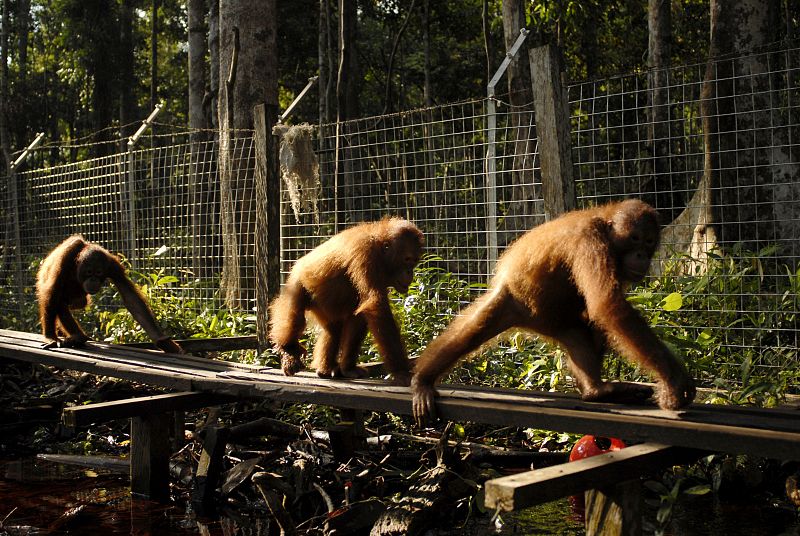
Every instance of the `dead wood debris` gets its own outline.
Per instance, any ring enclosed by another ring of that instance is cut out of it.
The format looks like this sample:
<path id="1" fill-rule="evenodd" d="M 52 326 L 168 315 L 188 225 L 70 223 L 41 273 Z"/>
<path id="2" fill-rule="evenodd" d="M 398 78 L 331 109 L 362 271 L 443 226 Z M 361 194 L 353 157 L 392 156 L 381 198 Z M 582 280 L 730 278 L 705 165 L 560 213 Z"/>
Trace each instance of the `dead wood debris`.
<path id="1" fill-rule="evenodd" d="M 421 534 L 432 528 L 452 529 L 476 514 L 483 505 L 476 498 L 484 480 L 499 475 L 488 464 L 526 469 L 532 462 L 542 466 L 548 462 L 522 450 L 514 451 L 452 440 L 448 433 L 434 439 L 405 434 L 370 431 L 343 423 L 322 429 L 292 424 L 276 418 L 275 405 L 244 402 L 188 414 L 185 427 L 187 444 L 170 459 L 170 479 L 173 502 L 192 512 L 198 466 L 206 439 L 223 428 L 224 448 L 219 449 L 221 471 L 209 492 L 221 522 L 243 527 L 272 527 L 271 533 L 313 535 L 358 535 Z M 23 413 L 27 423 L 0 441 L 0 455 L 38 453 L 44 440 L 48 451 L 62 454 L 52 459 L 112 471 L 124 468 L 125 461 L 108 457 L 128 455 L 128 421 L 99 424 L 66 437 L 57 416 L 62 406 L 105 401 L 157 393 L 145 386 L 87 375 L 52 370 L 44 366 L 8 365 L 0 376 L 0 406 L 14 410 L 6 414 L 6 422 L 17 426 Z M 69 525 L 82 516 L 81 510 L 66 511 L 58 523 Z M 97 456 L 75 456 L 90 441 Z M 193 522 L 201 527 L 207 520 L 195 515 Z M 33 423 L 34 412 L 42 417 Z"/>

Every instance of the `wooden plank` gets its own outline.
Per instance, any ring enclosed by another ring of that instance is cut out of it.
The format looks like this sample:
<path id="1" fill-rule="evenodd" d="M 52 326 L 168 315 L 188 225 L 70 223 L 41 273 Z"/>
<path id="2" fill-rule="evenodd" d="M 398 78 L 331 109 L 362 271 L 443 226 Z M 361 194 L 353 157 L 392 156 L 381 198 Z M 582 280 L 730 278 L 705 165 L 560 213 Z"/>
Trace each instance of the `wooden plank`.
<path id="1" fill-rule="evenodd" d="M 130 470 L 130 459 L 114 456 L 97 456 L 75 455 L 53 454 L 37 454 L 36 458 L 60 464 L 87 467 L 121 473 L 128 474 Z"/>
<path id="2" fill-rule="evenodd" d="M 64 408 L 62 414 L 62 422 L 67 426 L 72 428 L 107 421 L 150 414 L 197 409 L 231 402 L 237 400 L 230 397 L 209 392 L 194 392 L 172 393 L 78 406 Z"/>
<path id="3" fill-rule="evenodd" d="M 176 341 L 185 351 L 190 353 L 197 352 L 231 351 L 239 350 L 256 349 L 258 345 L 256 336 L 240 336 L 238 337 L 206 338 L 207 339 L 181 339 Z M 142 342 L 140 343 L 125 343 L 118 346 L 156 350 L 155 345 L 151 342 Z"/>
<path id="4" fill-rule="evenodd" d="M 693 404 L 686 410 L 676 412 L 659 410 L 654 406 L 629 406 L 583 402 L 573 394 L 443 385 L 438 388 L 437 413 L 441 418 L 456 421 L 471 421 L 504 426 L 517 426 L 615 437 L 735 453 L 745 453 L 780 459 L 800 459 L 800 412 Z M 278 402 L 323 404 L 343 408 L 411 415 L 410 392 L 408 388 L 391 386 L 376 380 L 341 380 L 321 379 L 312 373 L 302 373 L 288 378 L 275 369 L 245 369 L 227 362 L 198 358 L 194 361 L 175 359 L 164 353 L 127 349 L 121 351 L 136 353 L 129 360 L 115 347 L 113 356 L 107 356 L 103 349 L 95 347 L 83 350 L 31 348 L 31 335 L 0 330 L 0 356 L 100 374 L 156 385 L 179 391 L 206 391 L 246 398 L 267 398 Z"/>
<path id="5" fill-rule="evenodd" d="M 566 496 L 580 494 L 587 490 L 610 486 L 636 478 L 643 474 L 680 463 L 693 457 L 699 457 L 702 452 L 656 443 L 642 444 L 576 461 L 490 480 L 485 483 L 485 507 L 492 510 L 512 511 L 551 501 Z"/>
<path id="6" fill-rule="evenodd" d="M 84 348 L 54 349 L 55 351 L 72 353 L 74 355 L 93 355 L 99 352 L 106 358 L 117 357 L 127 361 L 138 359 L 143 363 L 154 364 L 158 363 L 168 366 L 181 366 L 190 363 L 200 370 L 215 370 L 219 371 L 235 369 L 250 372 L 257 372 L 263 368 L 262 366 L 226 361 L 214 360 L 189 354 L 169 354 L 156 350 L 149 350 L 141 347 L 133 346 L 115 345 L 99 341 L 90 341 Z M 45 342 L 43 338 L 36 334 L 0 330 L 0 342 L 5 342 L 26 349 L 41 349 Z"/>

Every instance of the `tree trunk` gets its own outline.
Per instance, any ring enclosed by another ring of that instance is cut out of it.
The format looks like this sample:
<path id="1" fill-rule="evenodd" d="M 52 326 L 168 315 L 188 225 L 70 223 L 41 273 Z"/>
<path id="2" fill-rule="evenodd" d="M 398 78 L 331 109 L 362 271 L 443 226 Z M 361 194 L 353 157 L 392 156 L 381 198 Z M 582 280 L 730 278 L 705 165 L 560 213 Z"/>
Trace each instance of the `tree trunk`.
<path id="1" fill-rule="evenodd" d="M 219 127 L 218 112 L 218 95 L 220 90 L 219 83 L 220 76 L 219 53 L 219 0 L 209 0 L 208 31 L 208 43 L 210 67 L 209 72 L 209 92 L 204 99 L 204 105 L 206 109 L 207 122 L 213 130 L 218 131 Z"/>
<path id="2" fill-rule="evenodd" d="M 5 166 L 4 165 L 7 180 L 15 180 L 11 168 L 12 159 L 11 148 L 11 142 L 9 138 L 8 117 L 8 104 L 9 100 L 8 89 L 8 57 L 9 29 L 9 0 L 2 0 L 2 25 L 0 37 L 0 146 Z M 12 207 L 16 204 L 16 200 L 10 200 L 8 204 Z"/>
<path id="3" fill-rule="evenodd" d="M 100 142 L 107 142 L 112 140 L 111 130 L 107 128 L 112 125 L 115 114 L 114 108 L 117 77 L 117 55 L 119 34 L 116 23 L 115 3 L 109 0 L 99 2 L 85 3 L 84 23 L 88 25 L 99 20 L 110 21 L 107 26 L 100 28 L 93 36 L 91 43 L 91 48 L 88 52 L 90 58 L 87 72 L 92 83 L 91 110 L 91 124 L 93 131 L 99 133 L 95 139 Z M 94 156 L 99 157 L 109 155 L 112 151 L 111 143 L 102 143 L 94 146 Z"/>
<path id="4" fill-rule="evenodd" d="M 151 33 L 151 61 L 150 110 L 152 111 L 158 102 L 158 27 L 158 16 L 159 0 L 152 0 Z"/>
<path id="5" fill-rule="evenodd" d="M 409 22 L 415 6 L 416 0 L 411 0 L 410 4 L 408 8 L 408 12 L 395 37 L 388 61 L 388 65 L 386 73 L 385 98 L 384 103 L 383 114 L 389 113 L 394 110 L 392 92 L 393 86 L 392 82 L 394 65 L 400 42 Z"/>
<path id="6" fill-rule="evenodd" d="M 584 8 L 586 12 L 584 17 L 579 39 L 581 51 L 585 64 L 586 75 L 584 79 L 591 80 L 597 77 L 600 48 L 598 42 L 598 31 L 597 33 L 598 21 L 603 13 L 602 6 L 595 2 L 587 2 Z M 670 0 L 664 0 L 668 5 Z"/>
<path id="7" fill-rule="evenodd" d="M 719 171 L 719 149 L 725 132 L 731 132 L 734 121 L 731 97 L 732 91 L 731 64 L 729 60 L 717 62 L 716 58 L 731 50 L 729 21 L 723 16 L 720 4 L 726 0 L 710 0 L 710 39 L 708 57 L 700 97 L 700 112 L 703 134 L 704 156 L 704 171 L 694 195 L 680 215 L 662 231 L 662 249 L 666 246 L 692 254 L 693 260 L 688 269 L 689 273 L 694 273 L 698 270 L 702 271 L 707 252 L 717 246 L 717 232 L 715 227 L 718 222 L 715 206 L 717 201 L 714 192 L 720 182 Z"/>
<path id="8" fill-rule="evenodd" d="M 771 174 L 770 159 L 773 152 L 764 146 L 763 134 L 771 129 L 768 54 L 752 54 L 774 40 L 772 34 L 777 24 L 777 3 L 758 0 L 731 0 L 719 3 L 719 20 L 724 22 L 720 27 L 720 32 L 729 32 L 728 38 L 722 40 L 730 43 L 731 49 L 719 52 L 731 52 L 737 57 L 730 62 L 734 81 L 726 84 L 730 93 L 726 94 L 731 108 L 723 111 L 737 114 L 730 118 L 730 130 L 720 132 L 720 238 L 726 245 L 741 242 L 749 249 L 757 249 L 776 240 L 774 220 L 773 178 Z"/>
<path id="9" fill-rule="evenodd" d="M 776 209 L 791 207 L 788 215 L 797 210 L 791 200 L 798 198 L 794 183 L 783 184 L 773 176 L 770 161 L 781 148 L 765 148 L 759 135 L 771 128 L 769 77 L 765 54 L 752 54 L 753 50 L 768 44 L 776 15 L 773 3 L 756 0 L 711 0 L 711 36 L 708 62 L 701 92 L 701 113 L 704 138 L 704 173 L 697 190 L 685 210 L 665 232 L 665 243 L 679 249 L 686 249 L 702 261 L 707 250 L 715 245 L 717 238 L 724 245 L 742 244 L 749 249 L 757 249 L 780 239 L 775 226 Z M 792 171 L 793 165 L 777 168 Z"/>
<path id="10" fill-rule="evenodd" d="M 510 106 L 510 119 L 514 142 L 514 151 L 512 169 L 503 174 L 501 197 L 505 197 L 506 208 L 498 226 L 498 245 L 504 246 L 511 242 L 521 233 L 532 227 L 536 222 L 536 214 L 543 214 L 543 206 L 535 204 L 536 196 L 534 185 L 533 158 L 535 153 L 536 135 L 531 104 L 533 100 L 528 46 L 526 41 L 509 64 L 506 72 Z M 520 0 L 504 0 L 502 4 L 503 25 L 506 51 L 511 49 L 525 24 L 524 2 Z"/>
<path id="11" fill-rule="evenodd" d="M 194 273 L 202 278 L 213 277 L 218 267 L 216 260 L 217 253 L 217 234 L 215 230 L 216 210 L 215 181 L 211 180 L 214 163 L 207 156 L 214 154 L 209 145 L 208 118 L 206 102 L 207 96 L 205 72 L 206 30 L 205 20 L 206 0 L 188 0 L 188 28 L 189 114 L 190 138 L 190 169 L 189 192 L 192 215 L 192 260 Z"/>
<path id="12" fill-rule="evenodd" d="M 486 63 L 486 70 L 487 76 L 483 87 L 487 87 L 494 73 L 493 65 L 493 61 L 492 61 L 494 53 L 492 45 L 491 34 L 489 22 L 489 0 L 483 0 L 482 7 L 482 24 L 484 43 L 484 48 Z"/>
<path id="13" fill-rule="evenodd" d="M 430 9 L 429 0 L 424 0 L 423 13 L 423 42 L 424 64 L 424 80 L 423 91 L 424 107 L 433 107 L 433 99 L 431 85 L 431 69 L 430 46 Z"/>
<path id="14" fill-rule="evenodd" d="M 134 12 L 133 0 L 123 0 L 120 5 L 120 86 L 120 121 L 121 151 L 125 151 L 127 146 L 126 138 L 133 134 L 136 129 L 134 123 L 137 118 L 134 90 L 135 81 L 134 74 L 133 16 Z"/>
<path id="15" fill-rule="evenodd" d="M 17 5 L 16 27 L 18 43 L 18 60 L 19 76 L 20 80 L 25 80 L 27 73 L 27 63 L 29 36 L 31 17 L 30 11 L 31 5 L 31 0 L 18 0 Z"/>
<path id="16" fill-rule="evenodd" d="M 669 0 L 649 0 L 648 15 L 649 40 L 648 53 L 648 108 L 647 145 L 650 158 L 643 161 L 643 174 L 647 179 L 645 199 L 653 204 L 659 210 L 666 221 L 671 222 L 683 208 L 678 185 L 673 184 L 672 177 L 669 173 L 670 137 L 669 123 L 670 119 L 670 106 L 668 89 L 671 60 L 671 4 Z"/>
<path id="17" fill-rule="evenodd" d="M 207 129 L 203 106 L 203 102 L 206 88 L 205 71 L 205 55 L 206 45 L 205 32 L 205 0 L 188 0 L 188 58 L 189 92 L 188 97 L 189 119 L 189 125 L 191 129 Z M 193 132 L 194 141 L 198 141 L 198 134 Z"/>
<path id="18" fill-rule="evenodd" d="M 229 307 L 243 309 L 254 296 L 255 284 L 254 248 L 255 212 L 255 196 L 252 177 L 254 163 L 251 151 L 234 154 L 237 136 L 242 136 L 241 129 L 253 130 L 253 109 L 256 104 L 266 103 L 269 133 L 277 115 L 278 91 L 276 21 L 276 0 L 220 0 L 220 79 L 226 81 L 220 87 L 219 110 L 220 138 L 221 215 L 224 259 L 221 285 L 225 302 Z"/>
<path id="19" fill-rule="evenodd" d="M 330 94 L 332 73 L 330 60 L 333 53 L 331 42 L 330 0 L 319 0 L 319 20 L 318 43 L 318 61 L 319 75 L 318 84 L 319 124 L 330 123 Z"/>
<path id="20" fill-rule="evenodd" d="M 359 68 L 356 49 L 357 35 L 357 0 L 339 0 L 339 65 L 337 79 L 337 117 L 339 121 L 358 117 L 359 113 L 358 98 L 359 86 L 357 82 L 359 78 Z"/>
<path id="21" fill-rule="evenodd" d="M 335 180 L 335 231 L 339 232 L 341 223 L 346 219 L 346 214 L 352 214 L 352 204 L 357 195 L 352 189 L 354 157 L 355 150 L 343 141 L 347 139 L 347 133 L 343 128 L 342 122 L 358 116 L 359 110 L 357 99 L 359 72 L 355 47 L 357 38 L 357 0 L 339 0 L 339 63 L 337 77 L 337 116 L 334 172 Z M 344 204 L 338 201 L 343 198 Z"/>

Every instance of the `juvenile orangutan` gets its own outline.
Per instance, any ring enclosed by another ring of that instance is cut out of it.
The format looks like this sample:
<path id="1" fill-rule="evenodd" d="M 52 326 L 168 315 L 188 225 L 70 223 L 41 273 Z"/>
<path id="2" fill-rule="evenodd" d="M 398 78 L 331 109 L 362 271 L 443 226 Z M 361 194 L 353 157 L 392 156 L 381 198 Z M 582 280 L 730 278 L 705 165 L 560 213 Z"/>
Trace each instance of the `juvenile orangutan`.
<path id="1" fill-rule="evenodd" d="M 388 286 L 405 293 L 413 280 L 413 271 L 420 258 L 424 242 L 423 233 L 412 223 L 402 218 L 391 218 L 372 223 L 363 223 L 337 234 L 298 260 L 295 264 L 280 294 L 270 306 L 270 338 L 281 355 L 283 373 L 290 376 L 302 369 L 306 350 L 298 341 L 306 326 L 306 310 L 310 313 L 321 329 L 314 348 L 313 366 L 320 377 L 336 377 L 357 378 L 365 376 L 366 371 L 357 365 L 358 351 L 367 331 L 371 332 L 386 366 L 397 385 L 408 385 L 411 379 L 406 351 L 399 329 L 392 315 L 388 298 Z"/>
<path id="2" fill-rule="evenodd" d="M 511 328 L 521 328 L 536 332 L 562 346 L 569 355 L 569 364 L 584 401 L 641 402 L 653 394 L 651 387 L 633 383 L 603 381 L 601 377 L 603 355 L 609 344 L 627 358 L 654 373 L 659 381 L 658 403 L 661 408 L 676 409 L 688 405 L 695 397 L 694 384 L 685 367 L 656 336 L 642 317 L 626 299 L 625 293 L 630 285 L 643 279 L 659 243 L 659 224 L 656 210 L 640 200 L 628 200 L 589 209 L 571 212 L 528 231 L 509 247 L 498 261 L 495 274 L 486 293 L 460 313 L 444 331 L 430 343 L 416 363 L 412 383 L 414 416 L 421 422 L 434 413 L 435 383 L 463 357 L 494 337 Z"/>
<path id="3" fill-rule="evenodd" d="M 126 307 L 134 318 L 162 351 L 174 353 L 183 353 L 182 348 L 160 329 L 144 297 L 136 286 L 127 276 L 124 268 L 116 257 L 99 245 L 87 242 L 81 235 L 73 235 L 54 248 L 43 261 L 38 272 L 36 287 L 43 335 L 48 341 L 46 348 L 82 346 L 89 338 L 74 318 L 70 309 L 83 309 L 89 304 L 90 295 L 98 293 L 108 278 L 115 285 Z M 60 340 L 59 333 L 65 337 Z"/>

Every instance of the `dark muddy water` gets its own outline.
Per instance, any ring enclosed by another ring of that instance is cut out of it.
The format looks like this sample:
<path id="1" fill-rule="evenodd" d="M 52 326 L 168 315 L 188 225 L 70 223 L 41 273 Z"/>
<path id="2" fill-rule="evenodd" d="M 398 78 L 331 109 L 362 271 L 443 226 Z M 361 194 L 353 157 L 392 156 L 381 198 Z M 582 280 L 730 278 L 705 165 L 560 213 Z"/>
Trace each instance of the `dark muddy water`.
<path id="1" fill-rule="evenodd" d="M 194 520 L 181 506 L 160 504 L 131 497 L 128 491 L 129 481 L 127 475 L 68 466 L 37 459 L 27 459 L 13 462 L 0 462 L 0 535 L 24 536 L 33 535 L 141 535 L 266 536 L 270 534 L 270 521 L 232 514 L 219 520 Z M 800 536 L 800 525 L 796 511 L 777 501 L 772 505 L 766 498 L 747 502 L 723 502 L 711 494 L 700 497 L 687 497 L 676 504 L 673 519 L 665 534 L 675 536 Z M 496 523 L 484 515 L 467 523 L 463 526 L 428 534 L 433 535 L 579 535 L 583 534 L 582 522 L 571 511 L 567 498 L 519 512 L 504 514 Z"/>

